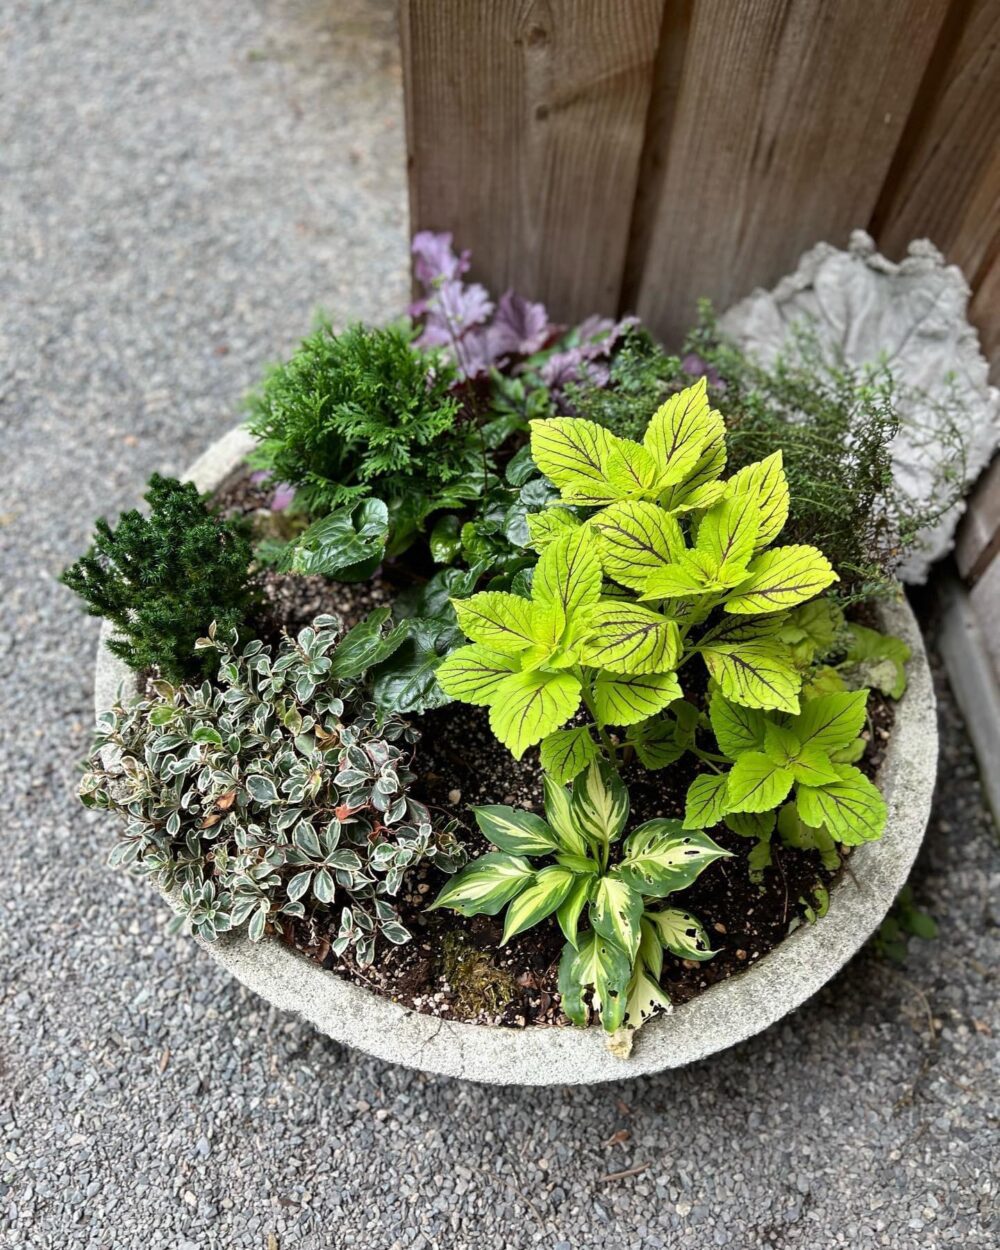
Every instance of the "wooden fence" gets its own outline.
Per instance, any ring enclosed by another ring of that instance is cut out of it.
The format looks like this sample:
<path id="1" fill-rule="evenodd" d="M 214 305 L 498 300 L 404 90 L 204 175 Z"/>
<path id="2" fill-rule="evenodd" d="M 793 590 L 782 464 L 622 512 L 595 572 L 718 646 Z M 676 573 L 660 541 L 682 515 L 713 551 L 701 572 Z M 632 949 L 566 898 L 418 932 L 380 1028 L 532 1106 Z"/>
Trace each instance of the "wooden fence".
<path id="1" fill-rule="evenodd" d="M 852 228 L 866 227 L 886 254 L 899 257 L 912 238 L 927 236 L 965 272 L 976 294 L 972 310 L 989 354 L 1000 353 L 1000 0 L 400 0 L 412 227 L 452 230 L 459 245 L 473 249 L 474 274 L 498 292 L 510 286 L 544 302 L 559 320 L 635 310 L 664 342 L 675 347 L 694 319 L 697 298 L 708 297 L 720 308 L 791 270 L 802 252 L 820 239 L 844 245 Z"/>

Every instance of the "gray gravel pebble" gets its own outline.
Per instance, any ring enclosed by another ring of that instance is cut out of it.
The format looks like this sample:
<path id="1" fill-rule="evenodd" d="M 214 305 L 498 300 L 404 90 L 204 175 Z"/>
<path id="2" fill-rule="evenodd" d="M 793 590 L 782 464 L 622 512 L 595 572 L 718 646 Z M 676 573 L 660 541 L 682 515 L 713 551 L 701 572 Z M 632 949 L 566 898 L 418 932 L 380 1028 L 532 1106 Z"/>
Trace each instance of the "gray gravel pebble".
<path id="1" fill-rule="evenodd" d="M 288 349 L 321 304 L 338 320 L 392 316 L 407 300 L 404 152 L 399 77 L 389 0 L 76 0 L 8 0 L 0 17 L 0 415 L 3 443 L 0 748 L 6 812 L 0 1010 L 0 1244 L 13 1250 L 282 1250 L 436 1248 L 848 1247 L 852 1250 L 995 1246 L 997 1035 L 996 849 L 962 728 L 946 695 L 941 796 L 915 885 L 942 924 L 939 941 L 916 945 L 902 970 L 864 953 L 808 1006 L 756 1040 L 691 1070 L 589 1090 L 507 1091 L 424 1077 L 347 1052 L 245 994 L 188 941 L 164 935 L 165 915 L 147 888 L 103 868 L 108 824 L 76 806 L 73 768 L 86 749 L 95 622 L 82 618 L 54 579 L 87 540 L 94 515 L 133 506 L 150 471 L 177 471 L 233 422 L 241 397 L 266 363 Z"/>

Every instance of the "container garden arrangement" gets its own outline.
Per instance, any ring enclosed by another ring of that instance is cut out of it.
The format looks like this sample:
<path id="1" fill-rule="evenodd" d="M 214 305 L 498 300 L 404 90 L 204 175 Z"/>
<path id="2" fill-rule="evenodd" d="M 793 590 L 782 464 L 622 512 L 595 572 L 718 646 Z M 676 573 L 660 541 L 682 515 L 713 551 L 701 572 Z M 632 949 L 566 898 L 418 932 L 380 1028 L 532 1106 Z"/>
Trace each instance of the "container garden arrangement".
<path id="1" fill-rule="evenodd" d="M 416 274 L 426 293 L 398 326 L 319 328 L 251 397 L 249 421 L 210 448 L 182 483 L 153 476 L 146 513 L 98 523 L 93 547 L 63 578 L 105 622 L 97 668 L 98 737 L 80 788 L 83 801 L 124 818 L 110 860 L 151 877 L 186 926 L 225 967 L 277 1006 L 301 1013 L 333 1037 L 394 1061 L 477 1080 L 522 1083 L 592 1082 L 679 1065 L 749 1037 L 803 1002 L 860 947 L 902 887 L 926 825 L 937 757 L 934 698 L 918 629 L 891 571 L 929 516 L 894 486 L 888 449 L 897 423 L 889 380 L 811 357 L 808 343 L 766 370 L 724 343 L 707 317 L 681 359 L 664 354 L 634 320 L 553 326 L 542 306 L 509 293 L 494 304 L 445 235 L 414 239 Z"/>

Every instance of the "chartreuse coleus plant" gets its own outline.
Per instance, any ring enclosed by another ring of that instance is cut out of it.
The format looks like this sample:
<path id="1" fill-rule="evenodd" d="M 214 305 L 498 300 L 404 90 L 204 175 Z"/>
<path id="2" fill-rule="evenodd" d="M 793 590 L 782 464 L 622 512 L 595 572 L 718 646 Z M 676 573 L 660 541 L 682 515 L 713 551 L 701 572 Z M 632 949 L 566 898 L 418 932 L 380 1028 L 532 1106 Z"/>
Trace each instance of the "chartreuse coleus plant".
<path id="1" fill-rule="evenodd" d="M 605 763 L 592 761 L 569 789 L 544 776 L 545 818 L 507 806 L 486 806 L 473 809 L 481 831 L 497 849 L 478 858 L 446 884 L 431 907 L 446 907 L 465 915 L 496 915 L 506 907 L 503 943 L 555 914 L 566 940 L 558 977 L 564 1012 L 575 1025 L 588 1024 L 586 994 L 605 1031 L 611 1035 L 624 1027 L 635 1028 L 670 1001 L 659 985 L 664 948 L 683 959 L 706 960 L 713 956 L 703 925 L 689 911 L 666 905 L 666 901 L 692 884 L 712 862 L 729 854 L 700 830 L 685 830 L 679 820 L 648 820 L 621 841 L 630 810 L 627 792 L 618 775 Z"/>
<path id="2" fill-rule="evenodd" d="M 622 747 L 633 747 L 647 767 L 663 766 L 683 753 L 696 709 L 685 702 L 679 673 L 697 654 L 723 695 L 738 706 L 797 715 L 802 675 L 783 633 L 788 612 L 826 590 L 838 577 L 822 553 L 808 545 L 773 546 L 787 517 L 789 496 L 779 451 L 723 481 L 726 453 L 724 419 L 710 407 L 704 379 L 669 399 L 651 418 L 641 444 L 615 435 L 596 423 L 569 417 L 531 422 L 531 456 L 560 492 L 561 501 L 526 520 L 539 558 L 528 596 L 491 590 L 454 603 L 460 627 L 471 643 L 450 655 L 437 670 L 438 681 L 448 696 L 489 707 L 492 731 L 517 756 L 540 743 L 543 767 L 559 781 L 569 781 L 598 757 L 617 767 Z M 586 722 L 573 725 L 582 706 Z"/>

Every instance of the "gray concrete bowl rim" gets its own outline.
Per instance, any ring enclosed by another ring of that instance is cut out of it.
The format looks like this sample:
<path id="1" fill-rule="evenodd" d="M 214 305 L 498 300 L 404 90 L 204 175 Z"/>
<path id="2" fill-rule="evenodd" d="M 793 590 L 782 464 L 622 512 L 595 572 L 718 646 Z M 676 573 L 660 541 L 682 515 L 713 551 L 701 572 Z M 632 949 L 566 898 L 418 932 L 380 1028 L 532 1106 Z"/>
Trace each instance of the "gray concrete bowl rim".
<path id="1" fill-rule="evenodd" d="M 849 873 L 842 873 L 831 888 L 829 913 L 815 925 L 802 925 L 759 962 L 647 1025 L 637 1034 L 632 1056 L 623 1060 L 609 1053 L 600 1028 L 529 1028 L 521 1031 L 445 1020 L 416 1012 L 335 975 L 271 937 L 256 945 L 240 934 L 202 945 L 233 976 L 278 1009 L 298 1014 L 330 1037 L 382 1059 L 433 1073 L 487 1083 L 525 1085 L 583 1084 L 630 1078 L 692 1063 L 752 1037 L 800 1007 L 841 969 L 876 929 L 905 882 L 922 841 L 930 811 L 938 759 L 936 707 L 931 676 L 919 627 L 904 597 L 879 608 L 883 627 L 904 639 L 912 650 L 907 693 L 897 706 L 894 727 L 878 779 L 890 812 L 883 839 L 854 848 Z M 255 443 L 244 428 L 238 426 L 213 444 L 185 475 L 204 492 L 212 491 L 241 464 Z M 133 675 L 105 646 L 112 629 L 103 623 L 95 671 L 95 710 L 100 714 L 122 692 L 135 691 Z"/>

